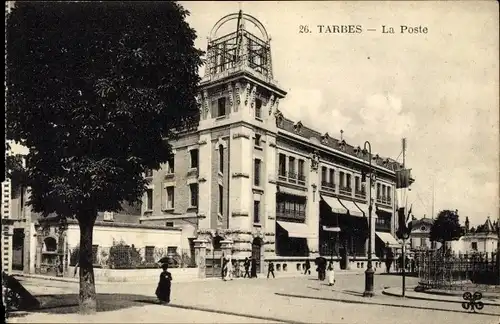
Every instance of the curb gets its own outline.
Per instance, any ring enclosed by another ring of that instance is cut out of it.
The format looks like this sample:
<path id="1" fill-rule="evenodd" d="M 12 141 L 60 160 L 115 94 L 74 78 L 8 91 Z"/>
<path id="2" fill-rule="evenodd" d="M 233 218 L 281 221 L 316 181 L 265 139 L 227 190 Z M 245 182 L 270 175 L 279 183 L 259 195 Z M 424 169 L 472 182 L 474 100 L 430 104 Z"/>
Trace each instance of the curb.
<path id="1" fill-rule="evenodd" d="M 463 301 L 457 300 L 445 299 L 441 299 L 425 297 L 413 296 L 407 294 L 406 293 L 404 297 L 399 294 L 390 292 L 385 289 L 382 292 L 383 295 L 394 297 L 412 299 L 417 300 L 421 300 L 437 302 L 460 303 L 459 304 L 463 303 Z M 493 306 L 500 306 L 500 303 L 488 302 L 483 302 L 484 305 Z"/>

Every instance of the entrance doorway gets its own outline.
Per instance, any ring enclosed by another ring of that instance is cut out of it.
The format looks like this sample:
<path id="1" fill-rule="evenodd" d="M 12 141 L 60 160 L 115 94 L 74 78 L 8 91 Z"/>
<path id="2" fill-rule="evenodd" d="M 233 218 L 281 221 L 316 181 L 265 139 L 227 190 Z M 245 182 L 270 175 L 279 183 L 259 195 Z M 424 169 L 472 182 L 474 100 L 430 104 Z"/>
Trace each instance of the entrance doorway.
<path id="1" fill-rule="evenodd" d="M 256 267 L 257 273 L 261 273 L 261 258 L 262 240 L 259 238 L 255 238 L 252 243 L 252 257 L 256 262 Z"/>
<path id="2" fill-rule="evenodd" d="M 13 233 L 12 262 L 12 269 L 15 270 L 22 271 L 24 268 L 24 229 L 14 229 Z"/>

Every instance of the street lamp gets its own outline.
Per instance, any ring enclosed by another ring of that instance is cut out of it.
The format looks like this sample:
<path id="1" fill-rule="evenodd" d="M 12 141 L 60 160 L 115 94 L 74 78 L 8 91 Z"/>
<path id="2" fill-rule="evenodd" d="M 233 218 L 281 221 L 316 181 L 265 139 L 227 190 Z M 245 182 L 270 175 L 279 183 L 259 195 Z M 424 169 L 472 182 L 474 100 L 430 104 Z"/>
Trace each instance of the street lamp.
<path id="1" fill-rule="evenodd" d="M 365 290 L 363 294 L 364 297 L 372 297 L 374 294 L 373 290 L 374 284 L 374 272 L 372 264 L 372 229 L 372 187 L 373 177 L 371 155 L 371 145 L 369 141 L 364 142 L 364 152 L 366 152 L 368 146 L 369 166 L 369 178 L 370 180 L 368 190 L 369 188 L 368 204 L 369 202 L 368 215 L 369 230 L 368 247 L 368 257 L 367 268 L 365 272 Z"/>

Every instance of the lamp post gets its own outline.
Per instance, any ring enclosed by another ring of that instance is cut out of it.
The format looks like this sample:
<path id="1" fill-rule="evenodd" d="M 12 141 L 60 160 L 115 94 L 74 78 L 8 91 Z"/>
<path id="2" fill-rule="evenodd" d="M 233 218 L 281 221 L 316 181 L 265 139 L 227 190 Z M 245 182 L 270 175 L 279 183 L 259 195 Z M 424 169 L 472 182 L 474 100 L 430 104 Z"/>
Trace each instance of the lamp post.
<path id="1" fill-rule="evenodd" d="M 368 146 L 369 166 L 369 178 L 370 180 L 369 185 L 368 200 L 369 204 L 368 213 L 369 230 L 368 249 L 368 257 L 367 268 L 365 272 L 365 290 L 363 294 L 364 297 L 372 297 L 374 294 L 373 290 L 374 284 L 374 272 L 372 264 L 372 229 L 372 187 L 373 177 L 371 155 L 371 144 L 367 140 L 364 144 L 364 152 L 366 152 Z"/>

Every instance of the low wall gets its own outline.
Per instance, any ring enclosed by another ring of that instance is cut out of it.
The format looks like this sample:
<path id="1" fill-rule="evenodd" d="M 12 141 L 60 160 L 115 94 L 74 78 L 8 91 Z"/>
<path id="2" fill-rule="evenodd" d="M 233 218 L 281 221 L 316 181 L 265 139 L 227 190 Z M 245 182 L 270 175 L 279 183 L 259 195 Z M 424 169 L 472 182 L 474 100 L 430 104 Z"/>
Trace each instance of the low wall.
<path id="1" fill-rule="evenodd" d="M 154 282 L 159 280 L 159 276 L 162 270 L 160 268 L 148 269 L 112 269 L 94 268 L 95 281 L 120 282 Z M 199 278 L 198 277 L 198 268 L 173 268 L 168 270 L 172 275 L 173 281 L 187 281 Z M 73 275 L 74 271 L 74 267 L 69 267 L 68 273 Z"/>

